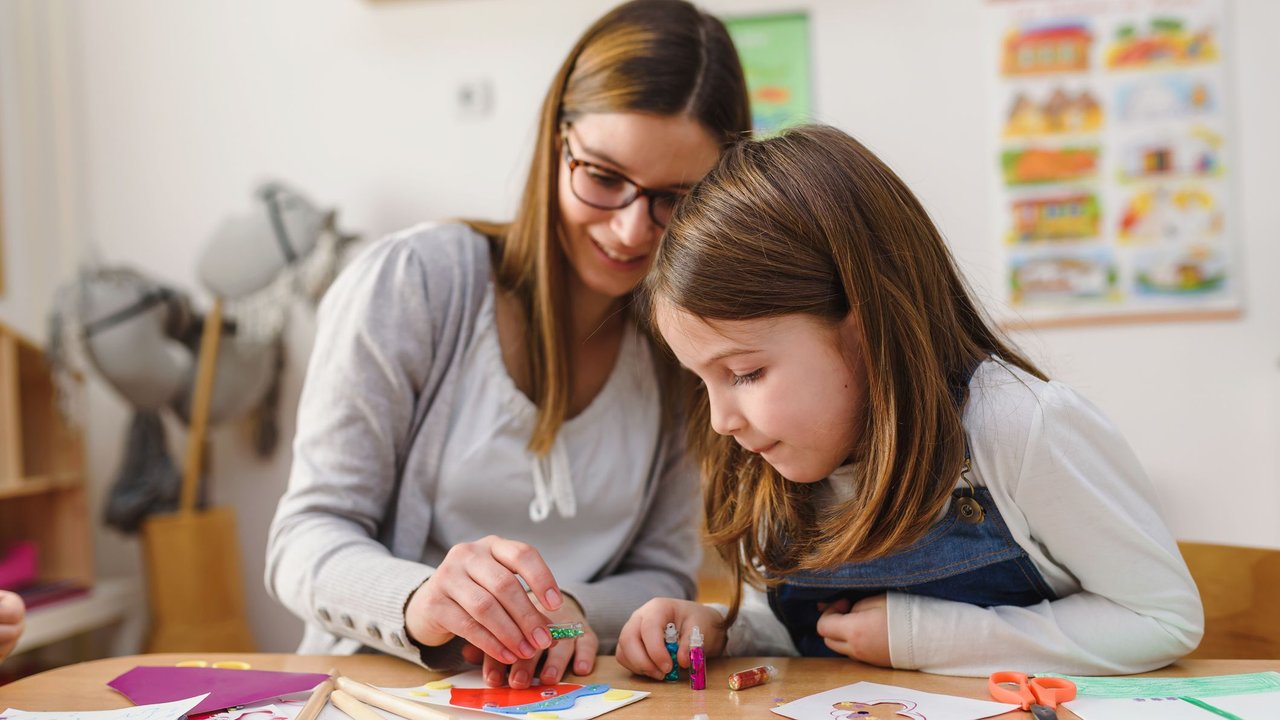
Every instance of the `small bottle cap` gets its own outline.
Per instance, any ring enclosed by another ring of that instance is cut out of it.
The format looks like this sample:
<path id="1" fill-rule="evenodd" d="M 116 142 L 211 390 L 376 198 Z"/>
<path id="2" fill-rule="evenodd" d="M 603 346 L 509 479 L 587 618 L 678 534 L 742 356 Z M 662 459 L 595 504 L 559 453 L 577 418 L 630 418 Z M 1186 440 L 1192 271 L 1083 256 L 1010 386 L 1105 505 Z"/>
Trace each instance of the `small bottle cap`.
<path id="1" fill-rule="evenodd" d="M 690 642 L 691 647 L 701 647 L 704 641 L 702 633 L 698 626 L 694 626 L 692 630 Z"/>
<path id="2" fill-rule="evenodd" d="M 677 643 L 679 639 L 677 627 L 674 623 L 667 623 L 665 630 L 665 643 Z"/>

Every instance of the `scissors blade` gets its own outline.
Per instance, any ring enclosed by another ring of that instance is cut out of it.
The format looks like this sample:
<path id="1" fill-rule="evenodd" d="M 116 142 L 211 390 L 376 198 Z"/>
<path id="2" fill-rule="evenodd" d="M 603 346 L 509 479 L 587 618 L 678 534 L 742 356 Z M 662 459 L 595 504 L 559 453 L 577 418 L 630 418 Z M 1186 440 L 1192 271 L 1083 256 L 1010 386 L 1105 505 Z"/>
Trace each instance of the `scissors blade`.
<path id="1" fill-rule="evenodd" d="M 1035 720 L 1058 720 L 1059 716 L 1054 708 L 1038 704 L 1032 704 L 1030 709 Z"/>

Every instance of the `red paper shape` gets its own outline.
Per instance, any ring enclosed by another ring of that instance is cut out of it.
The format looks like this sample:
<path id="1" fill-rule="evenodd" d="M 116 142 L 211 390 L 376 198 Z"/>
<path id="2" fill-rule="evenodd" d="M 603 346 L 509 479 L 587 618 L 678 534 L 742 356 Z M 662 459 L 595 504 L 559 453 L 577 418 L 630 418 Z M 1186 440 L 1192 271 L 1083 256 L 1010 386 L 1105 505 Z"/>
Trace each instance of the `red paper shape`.
<path id="1" fill-rule="evenodd" d="M 546 700 L 583 688 L 581 684 L 562 683 L 552 686 L 536 686 L 519 690 L 508 687 L 488 688 L 451 688 L 450 704 L 459 707 L 479 709 L 491 704 L 500 707 L 517 706 Z"/>
<path id="2" fill-rule="evenodd" d="M 187 714 L 192 715 L 256 702 L 296 692 L 309 691 L 329 677 L 324 673 L 292 673 L 272 671 L 170 666 L 139 666 L 109 681 L 108 685 L 124 695 L 137 705 L 171 702 L 209 692 L 209 696 Z"/>

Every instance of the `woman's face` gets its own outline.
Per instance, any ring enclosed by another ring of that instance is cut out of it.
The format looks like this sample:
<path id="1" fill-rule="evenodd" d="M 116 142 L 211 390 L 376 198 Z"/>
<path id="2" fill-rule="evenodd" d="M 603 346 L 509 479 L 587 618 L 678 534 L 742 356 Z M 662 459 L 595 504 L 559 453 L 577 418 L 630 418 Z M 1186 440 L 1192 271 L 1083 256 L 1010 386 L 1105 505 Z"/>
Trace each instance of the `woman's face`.
<path id="1" fill-rule="evenodd" d="M 760 455 L 786 479 L 804 483 L 821 480 L 850 459 L 859 444 L 866 411 L 868 388 L 858 321 L 852 313 L 835 325 L 803 314 L 737 321 L 707 321 L 658 299 L 654 316 L 659 331 L 681 364 L 695 373 L 703 381 L 710 405 L 712 430 L 734 438 L 743 448 Z"/>
<path id="2" fill-rule="evenodd" d="M 572 157 L 591 166 L 579 166 L 573 173 L 588 175 L 575 179 L 580 189 L 593 182 L 606 191 L 627 179 L 648 191 L 683 193 L 709 171 L 719 157 L 719 144 L 698 121 L 684 116 L 662 116 L 629 112 L 588 114 L 576 118 L 561 137 Z M 650 211 L 651 198 L 642 194 L 624 208 L 601 209 L 579 199 L 571 185 L 571 174 L 563 143 L 558 151 L 559 171 L 558 199 L 562 225 L 561 243 L 576 278 L 575 289 L 609 298 L 622 297 L 637 286 L 651 265 L 652 253 L 664 229 L 654 221 Z"/>

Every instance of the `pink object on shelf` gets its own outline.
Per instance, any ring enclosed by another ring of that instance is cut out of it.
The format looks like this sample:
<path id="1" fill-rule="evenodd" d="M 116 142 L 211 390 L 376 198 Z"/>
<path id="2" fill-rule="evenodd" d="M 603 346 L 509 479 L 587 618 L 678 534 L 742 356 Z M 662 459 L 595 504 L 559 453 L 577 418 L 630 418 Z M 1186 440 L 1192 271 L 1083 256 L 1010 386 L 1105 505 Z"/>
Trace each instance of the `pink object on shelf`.
<path id="1" fill-rule="evenodd" d="M 37 545 L 32 541 L 19 541 L 12 544 L 0 558 L 0 589 L 11 590 L 17 590 L 37 580 Z"/>

